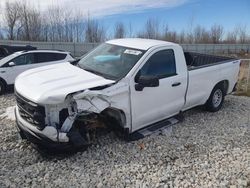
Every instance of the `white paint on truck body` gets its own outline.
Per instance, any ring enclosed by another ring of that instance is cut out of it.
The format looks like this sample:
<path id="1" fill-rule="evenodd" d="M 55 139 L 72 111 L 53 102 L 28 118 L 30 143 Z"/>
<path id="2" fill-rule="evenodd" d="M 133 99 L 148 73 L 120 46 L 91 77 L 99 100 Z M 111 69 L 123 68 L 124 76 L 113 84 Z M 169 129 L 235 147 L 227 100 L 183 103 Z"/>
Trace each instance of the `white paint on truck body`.
<path id="1" fill-rule="evenodd" d="M 179 113 L 182 108 L 184 104 L 184 94 L 186 90 L 187 86 L 187 69 L 185 60 L 182 49 L 179 45 L 175 44 L 164 45 L 160 44 L 162 45 L 150 48 L 141 61 L 137 63 L 137 66 L 133 68 L 133 69 L 129 76 L 131 77 L 130 81 L 131 95 L 132 122 L 132 132 L 137 130 L 143 127 L 172 116 Z M 143 66 L 152 55 L 159 51 L 170 49 L 174 51 L 176 62 L 176 75 L 171 77 L 160 79 L 159 87 L 148 87 L 143 89 L 143 92 L 136 91 L 134 85 L 136 84 L 134 79 L 137 73 Z M 182 84 L 178 87 L 172 87 L 172 83 L 179 82 Z"/>
<path id="2" fill-rule="evenodd" d="M 114 81 L 105 79 L 102 77 L 86 71 L 70 64 L 71 63 L 63 63 L 61 64 L 51 65 L 26 71 L 19 76 L 15 82 L 15 86 L 16 90 L 19 94 L 32 101 L 39 104 L 58 104 L 63 103 L 67 95 L 78 91 L 82 91 L 89 88 L 100 86 L 108 84 L 114 83 Z"/>
<path id="3" fill-rule="evenodd" d="M 196 69 L 188 71 L 189 77 L 189 81 L 187 93 L 186 98 L 186 103 L 183 109 L 184 110 L 186 110 L 196 106 L 204 104 L 208 99 L 212 90 L 216 84 L 223 80 L 227 80 L 229 85 L 228 86 L 227 94 L 232 92 L 233 89 L 237 81 L 238 74 L 240 61 L 238 59 L 237 61 L 233 61 L 230 63 L 224 63 L 213 66 L 209 66 L 207 67 Z"/>
<path id="4" fill-rule="evenodd" d="M 46 107 L 46 122 L 55 128 L 59 120 L 59 111 L 64 108 L 69 108 L 70 116 L 65 122 L 60 131 L 67 132 L 71 127 L 75 117 L 82 112 L 89 112 L 100 113 L 106 109 L 111 108 L 119 110 L 125 114 L 126 122 L 121 126 L 128 129 L 130 134 L 131 133 L 148 125 L 162 120 L 177 114 L 182 111 L 193 107 L 199 105 L 205 104 L 214 86 L 221 81 L 228 80 L 228 88 L 227 93 L 231 93 L 236 83 L 239 70 L 239 61 L 235 60 L 229 63 L 223 63 L 193 70 L 188 71 L 183 51 L 180 45 L 162 41 L 143 39 L 119 39 L 108 41 L 107 43 L 146 51 L 145 53 L 127 74 L 121 79 L 116 81 L 107 79 L 89 72 L 67 63 L 48 66 L 35 69 L 25 72 L 18 77 L 15 84 L 15 89 L 17 93 L 36 103 Z M 136 91 L 135 86 L 136 85 L 135 78 L 138 72 L 152 55 L 162 50 L 173 50 L 176 64 L 176 75 L 160 79 L 158 87 L 146 87 L 141 91 Z M 108 86 L 101 89 L 96 89 L 100 86 Z M 71 111 L 71 107 L 75 107 L 76 111 Z M 172 86 L 179 83 L 178 87 Z M 136 55 L 136 52 L 131 53 Z"/>

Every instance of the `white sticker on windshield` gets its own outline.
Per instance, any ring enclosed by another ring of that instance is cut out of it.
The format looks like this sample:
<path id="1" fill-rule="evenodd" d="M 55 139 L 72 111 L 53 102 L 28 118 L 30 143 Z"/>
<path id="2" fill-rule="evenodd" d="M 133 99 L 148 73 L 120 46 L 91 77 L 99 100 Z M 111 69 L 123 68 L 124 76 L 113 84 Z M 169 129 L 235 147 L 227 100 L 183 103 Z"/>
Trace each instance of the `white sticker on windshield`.
<path id="1" fill-rule="evenodd" d="M 124 52 L 124 53 L 129 54 L 135 55 L 139 55 L 143 52 L 136 50 L 126 49 Z"/>

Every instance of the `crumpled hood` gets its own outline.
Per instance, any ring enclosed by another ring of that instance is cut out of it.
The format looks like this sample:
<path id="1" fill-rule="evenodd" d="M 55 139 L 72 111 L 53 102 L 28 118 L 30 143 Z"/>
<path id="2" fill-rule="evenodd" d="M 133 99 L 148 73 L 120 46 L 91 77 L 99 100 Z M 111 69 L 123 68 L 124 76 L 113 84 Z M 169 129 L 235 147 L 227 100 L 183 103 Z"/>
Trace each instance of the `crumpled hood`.
<path id="1" fill-rule="evenodd" d="M 69 63 L 62 63 L 60 64 L 51 65 L 33 69 L 26 71 L 18 76 L 15 82 L 15 88 L 16 92 L 28 99 L 36 103 L 41 104 L 56 104 L 63 103 L 67 95 L 71 93 L 95 87 L 110 84 L 116 81 L 106 79 L 100 76 L 94 74 L 72 65 Z"/>

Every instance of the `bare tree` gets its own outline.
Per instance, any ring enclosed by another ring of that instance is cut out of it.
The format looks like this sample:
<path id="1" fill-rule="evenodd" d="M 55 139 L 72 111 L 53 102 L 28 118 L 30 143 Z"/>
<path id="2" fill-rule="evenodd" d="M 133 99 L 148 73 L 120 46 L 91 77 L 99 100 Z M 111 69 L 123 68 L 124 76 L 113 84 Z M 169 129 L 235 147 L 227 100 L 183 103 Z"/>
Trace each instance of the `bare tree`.
<path id="1" fill-rule="evenodd" d="M 46 12 L 41 12 L 37 9 L 24 2 L 26 1 L 19 1 L 11 3 L 6 1 L 5 11 L 0 12 L 2 13 L 4 22 L 4 28 L 0 27 L 0 39 L 4 37 L 13 40 L 46 41 L 80 42 L 101 42 L 109 38 L 123 38 L 127 36 L 131 37 L 135 36 L 143 38 L 160 39 L 174 42 L 185 43 L 218 43 L 222 42 L 229 43 L 246 43 L 250 42 L 250 37 L 248 34 L 246 25 L 239 25 L 233 30 L 225 33 L 226 38 L 223 38 L 224 30 L 222 26 L 217 24 L 212 25 L 210 29 L 206 29 L 205 27 L 198 25 L 194 28 L 194 16 L 192 16 L 186 30 L 182 30 L 181 32 L 176 32 L 176 30 L 169 30 L 169 26 L 161 26 L 158 19 L 152 18 L 147 19 L 144 26 L 141 31 L 133 34 L 131 22 L 127 27 L 121 22 L 117 22 L 114 26 L 114 34 L 107 36 L 106 33 L 107 29 L 98 20 L 92 19 L 88 16 L 85 20 L 80 11 L 73 11 L 55 6 L 48 8 Z"/>
<path id="2" fill-rule="evenodd" d="M 114 38 L 124 38 L 126 35 L 126 30 L 124 24 L 122 22 L 118 22 L 115 24 L 114 33 Z"/>
<path id="3" fill-rule="evenodd" d="M 199 25 L 195 27 L 194 30 L 193 34 L 194 42 L 195 43 L 211 43 L 212 41 L 210 32 L 208 31 L 203 27 Z"/>
<path id="4" fill-rule="evenodd" d="M 45 17 L 42 17 L 42 21 L 43 25 L 42 23 L 41 34 L 40 32 L 41 36 L 41 41 L 47 41 L 45 42 L 49 41 L 49 26 Z"/>
<path id="5" fill-rule="evenodd" d="M 51 8 L 50 6 L 46 12 L 46 18 L 47 22 L 48 30 L 49 41 L 63 41 L 63 34 L 64 28 L 62 23 L 64 18 L 63 19 L 64 12 L 60 7 L 56 6 L 52 6 Z"/>
<path id="6" fill-rule="evenodd" d="M 28 8 L 26 4 L 26 2 L 24 2 L 21 6 L 20 14 L 21 24 L 23 28 L 23 39 L 26 40 L 30 40 L 30 29 L 29 29 L 30 27 L 29 12 Z"/>
<path id="7" fill-rule="evenodd" d="M 192 32 L 188 32 L 186 36 L 186 39 L 187 43 L 191 44 L 194 43 L 194 39 L 193 34 Z"/>
<path id="8" fill-rule="evenodd" d="M 240 43 L 246 43 L 247 39 L 247 34 L 246 25 L 238 25 L 237 28 L 238 28 L 239 40 Z"/>
<path id="9" fill-rule="evenodd" d="M 212 41 L 210 32 L 204 29 L 202 33 L 201 43 L 206 43 L 204 44 L 211 43 L 211 41 Z"/>
<path id="10" fill-rule="evenodd" d="M 170 31 L 168 26 L 167 24 L 164 28 L 164 30 L 162 35 L 162 39 L 168 41 L 173 42 L 177 42 L 178 36 L 177 32 L 175 31 Z"/>
<path id="11" fill-rule="evenodd" d="M 186 42 L 185 38 L 186 34 L 185 36 L 185 32 L 183 29 L 180 34 L 178 36 L 178 42 L 182 44 Z"/>
<path id="12" fill-rule="evenodd" d="M 143 31 L 139 32 L 137 35 L 137 36 L 142 38 L 157 39 L 161 38 L 159 30 L 159 24 L 158 20 L 151 18 L 150 18 L 146 21 Z"/>
<path id="13" fill-rule="evenodd" d="M 76 11 L 66 10 L 61 8 L 57 6 L 52 6 L 46 11 L 44 25 L 43 23 L 43 28 L 44 34 L 48 37 L 46 37 L 48 41 L 54 41 L 73 42 L 80 42 L 84 41 L 85 20 L 84 20 L 82 15 L 80 11 Z"/>
<path id="14" fill-rule="evenodd" d="M 161 39 L 162 39 L 167 41 L 168 39 L 167 40 L 168 37 L 169 27 L 166 23 L 165 26 L 163 28 Z"/>
<path id="15" fill-rule="evenodd" d="M 90 16 L 89 15 L 86 22 L 85 37 L 85 42 L 92 43 L 96 43 L 104 41 L 106 38 L 106 33 L 104 27 L 96 20 L 90 18 Z"/>
<path id="16" fill-rule="evenodd" d="M 34 41 L 38 41 L 40 40 L 41 32 L 40 34 L 42 27 L 42 20 L 39 12 L 34 9 L 32 10 L 30 10 L 29 15 L 29 24 L 30 40 Z"/>
<path id="17" fill-rule="evenodd" d="M 169 31 L 167 37 L 167 41 L 173 42 L 177 42 L 177 40 L 178 36 L 176 31 Z"/>
<path id="18" fill-rule="evenodd" d="M 16 31 L 15 29 L 17 25 L 17 23 L 20 17 L 20 7 L 18 3 L 16 2 L 12 3 L 8 2 L 6 2 L 5 9 L 5 15 L 4 17 L 7 24 L 8 29 L 7 30 L 8 34 L 7 32 L 8 39 L 13 40 L 15 39 L 15 35 Z"/>
<path id="19" fill-rule="evenodd" d="M 223 26 L 216 24 L 214 24 L 211 28 L 211 36 L 212 42 L 216 44 L 217 43 L 221 42 L 223 35 Z"/>
<path id="20" fill-rule="evenodd" d="M 83 17 L 81 13 L 82 12 L 77 12 L 74 17 L 73 19 L 74 34 L 73 38 L 75 38 L 75 42 L 79 42 L 84 40 L 83 34 L 84 36 L 85 25 Z"/>
<path id="21" fill-rule="evenodd" d="M 203 28 L 199 25 L 195 27 L 194 30 L 194 43 L 201 43 L 202 41 L 202 34 L 203 30 L 202 32 Z"/>
<path id="22" fill-rule="evenodd" d="M 63 17 L 61 25 L 62 25 L 62 31 L 63 31 L 61 35 L 62 39 L 62 41 L 67 42 L 73 42 L 74 39 L 73 38 L 74 32 L 73 34 L 74 29 L 74 25 L 75 25 L 73 18 L 71 18 L 71 14 L 73 13 L 66 11 L 68 12 L 63 12 L 65 13 L 61 16 Z"/>
<path id="23" fill-rule="evenodd" d="M 129 37 L 132 37 L 133 35 L 133 31 L 131 22 L 129 22 L 129 32 L 128 30 L 129 34 L 128 33 Z"/>
<path id="24" fill-rule="evenodd" d="M 35 41 L 39 41 L 40 39 L 40 35 L 42 28 L 42 19 L 39 11 L 34 8 L 35 7 L 29 7 L 25 2 L 21 4 L 19 4 L 19 12 L 20 26 L 17 31 L 17 38 L 23 40 Z"/>
<path id="25" fill-rule="evenodd" d="M 231 43 L 232 44 L 237 43 L 238 33 L 239 33 L 238 28 L 236 28 L 232 31 L 229 31 L 227 34 L 227 36 L 225 42 L 227 43 Z"/>
<path id="26" fill-rule="evenodd" d="M 187 31 L 188 29 L 186 36 L 186 42 L 192 44 L 194 41 L 193 31 L 194 21 L 194 15 L 191 15 L 191 18 L 190 16 L 189 21 L 187 27 Z"/>

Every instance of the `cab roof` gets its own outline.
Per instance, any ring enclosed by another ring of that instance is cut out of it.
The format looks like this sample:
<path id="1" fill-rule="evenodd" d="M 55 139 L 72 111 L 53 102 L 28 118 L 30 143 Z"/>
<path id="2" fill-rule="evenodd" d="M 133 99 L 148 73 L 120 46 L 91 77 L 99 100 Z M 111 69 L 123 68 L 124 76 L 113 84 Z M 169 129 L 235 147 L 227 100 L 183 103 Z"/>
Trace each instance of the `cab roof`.
<path id="1" fill-rule="evenodd" d="M 115 45 L 127 47 L 132 48 L 144 50 L 147 50 L 152 47 L 166 45 L 170 46 L 177 45 L 179 45 L 171 42 L 169 42 L 158 40 L 149 39 L 135 38 L 125 38 L 123 39 L 116 39 L 108 41 L 106 43 Z"/>

